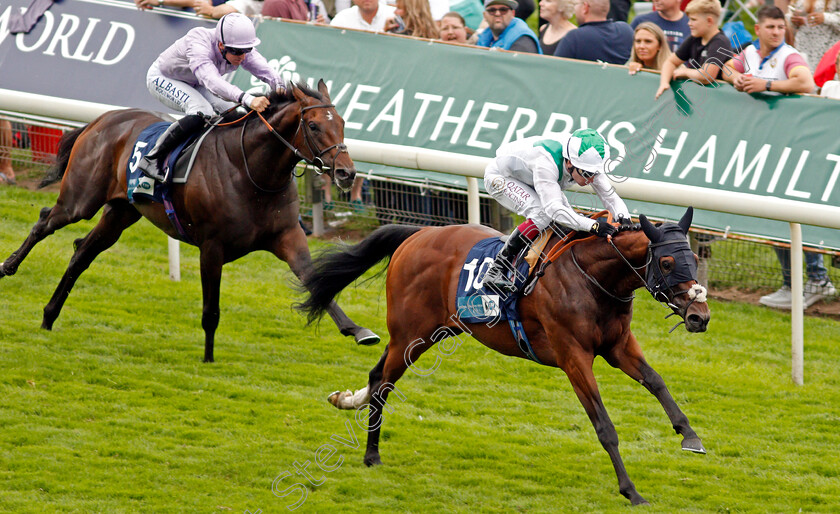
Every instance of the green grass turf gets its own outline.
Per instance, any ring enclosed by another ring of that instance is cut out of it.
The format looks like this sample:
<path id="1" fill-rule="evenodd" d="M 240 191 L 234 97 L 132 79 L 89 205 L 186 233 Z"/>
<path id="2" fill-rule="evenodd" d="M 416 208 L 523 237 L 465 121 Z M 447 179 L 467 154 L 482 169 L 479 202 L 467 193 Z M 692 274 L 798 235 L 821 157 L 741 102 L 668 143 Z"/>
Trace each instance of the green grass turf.
<path id="1" fill-rule="evenodd" d="M 182 246 L 182 282 L 168 281 L 164 235 L 142 220 L 80 278 L 52 332 L 40 330 L 41 313 L 70 258 L 73 240 L 86 234 L 93 221 L 65 228 L 38 245 L 15 276 L 0 279 L 0 512 L 285 512 L 298 493 L 279 498 L 271 492 L 274 480 L 277 493 L 307 480 L 294 467 L 306 465 L 319 486 L 309 486 L 300 512 L 625 512 L 630 504 L 618 494 L 614 471 L 563 372 L 500 355 L 469 339 L 429 377 L 409 375 L 397 383 L 406 400 L 391 396 L 392 412 L 386 414 L 381 447 L 384 466 L 369 470 L 362 463 L 365 434 L 349 412 L 336 410 L 324 400 L 333 389 L 361 388 L 384 347 L 357 347 L 325 321 L 319 329 L 307 328 L 290 306 L 297 296 L 288 285 L 289 269 L 267 253 L 253 254 L 225 267 L 215 364 L 202 364 L 201 300 L 197 250 Z M 788 315 L 744 304 L 711 302 L 713 317 L 707 334 L 667 333 L 673 319 L 662 320 L 665 310 L 640 291 L 633 326 L 651 364 L 660 372 L 710 452 L 706 456 L 683 453 L 661 407 L 641 386 L 598 359 L 595 369 L 604 401 L 618 432 L 625 464 L 640 493 L 652 503 L 651 512 L 837 512 L 840 508 L 840 356 L 840 324 L 828 319 L 806 318 L 805 387 L 793 386 L 790 379 L 790 321 Z M 20 245 L 43 206 L 52 205 L 55 195 L 0 187 L 0 260 Z M 347 291 L 340 303 L 355 320 L 385 336 L 383 281 L 379 278 Z M 325 462 L 337 469 L 324 473 L 315 464 L 315 452 L 330 443 L 338 452 Z M 336 439 L 358 439 L 359 449 L 350 449 Z M 431 354 L 418 364 L 431 364 Z"/>

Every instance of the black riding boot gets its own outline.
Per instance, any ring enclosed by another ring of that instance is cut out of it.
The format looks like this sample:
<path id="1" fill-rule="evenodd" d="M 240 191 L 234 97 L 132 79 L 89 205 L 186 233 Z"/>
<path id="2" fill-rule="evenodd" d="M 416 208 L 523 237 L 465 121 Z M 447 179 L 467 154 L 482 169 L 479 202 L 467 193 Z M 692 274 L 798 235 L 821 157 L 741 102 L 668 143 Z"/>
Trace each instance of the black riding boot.
<path id="1" fill-rule="evenodd" d="M 164 181 L 165 177 L 164 169 L 164 162 L 169 153 L 192 134 L 196 130 L 205 123 L 203 115 L 199 114 L 188 115 L 171 124 L 161 136 L 152 150 L 142 158 L 138 166 L 141 171 L 146 175 L 158 181 Z"/>
<path id="2" fill-rule="evenodd" d="M 506 272 L 513 269 L 514 264 L 514 260 L 520 252 L 529 242 L 521 233 L 517 227 L 511 234 L 505 244 L 496 257 L 493 263 L 484 275 L 483 282 L 483 286 L 491 286 L 492 289 L 505 292 L 514 292 L 516 288 L 513 282 L 506 276 Z"/>

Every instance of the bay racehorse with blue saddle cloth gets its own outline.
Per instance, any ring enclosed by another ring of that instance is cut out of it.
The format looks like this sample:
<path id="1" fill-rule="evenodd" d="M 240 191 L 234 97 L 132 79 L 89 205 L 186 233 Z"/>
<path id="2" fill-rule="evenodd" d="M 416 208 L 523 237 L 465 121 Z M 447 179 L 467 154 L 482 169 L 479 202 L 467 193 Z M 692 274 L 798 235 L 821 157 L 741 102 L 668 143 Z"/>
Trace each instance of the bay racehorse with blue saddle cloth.
<path id="1" fill-rule="evenodd" d="M 640 346 L 630 329 L 635 289 L 645 287 L 683 321 L 688 332 L 705 332 L 710 317 L 705 288 L 696 282 L 697 261 L 688 244 L 687 235 L 693 212 L 690 207 L 679 223 L 666 223 L 656 226 L 641 215 L 639 225 L 620 227 L 618 234 L 605 238 L 591 236 L 562 243 L 556 234 L 548 241 L 552 250 L 542 257 L 542 265 L 525 286 L 529 294 L 518 299 L 518 313 L 533 356 L 524 350 L 514 330 L 494 317 L 501 309 L 489 301 L 459 301 L 459 278 L 467 265 L 475 269 L 482 264 L 466 257 L 478 242 L 499 236 L 494 230 L 477 225 L 419 228 L 393 225 L 380 228 L 355 246 L 333 249 L 313 260 L 314 271 L 304 283 L 311 294 L 301 306 L 311 321 L 317 320 L 340 292 L 380 260 L 390 258 L 386 279 L 387 319 L 390 340 L 380 360 L 370 373 L 367 386 L 359 390 L 332 393 L 328 400 L 339 409 L 355 409 L 368 405 L 368 439 L 364 462 L 369 465 L 381 464 L 379 449 L 383 408 L 397 380 L 409 369 L 422 376 L 435 366 L 418 366 L 419 356 L 444 339 L 468 333 L 488 347 L 506 355 L 531 359 L 565 371 L 616 471 L 620 492 L 634 504 L 647 503 L 628 476 L 618 449 L 618 437 L 600 396 L 591 365 L 598 355 L 646 387 L 660 402 L 676 432 L 683 436 L 682 449 L 705 454 L 703 445 L 660 377 L 644 359 Z M 488 322 L 468 322 L 461 318 L 465 309 L 471 316 L 478 311 L 491 315 Z M 451 352 L 460 342 L 449 342 L 446 351 Z"/>

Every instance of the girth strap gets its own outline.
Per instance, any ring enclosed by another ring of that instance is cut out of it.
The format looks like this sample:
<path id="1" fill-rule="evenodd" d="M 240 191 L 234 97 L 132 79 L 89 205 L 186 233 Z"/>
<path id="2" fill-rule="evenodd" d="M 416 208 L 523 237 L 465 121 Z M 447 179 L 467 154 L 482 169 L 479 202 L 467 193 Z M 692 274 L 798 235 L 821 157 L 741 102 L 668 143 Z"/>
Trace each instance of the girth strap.
<path id="1" fill-rule="evenodd" d="M 522 325 L 521 321 L 517 320 L 509 320 L 510 328 L 519 348 L 526 357 L 539 364 L 543 364 L 536 355 Z"/>

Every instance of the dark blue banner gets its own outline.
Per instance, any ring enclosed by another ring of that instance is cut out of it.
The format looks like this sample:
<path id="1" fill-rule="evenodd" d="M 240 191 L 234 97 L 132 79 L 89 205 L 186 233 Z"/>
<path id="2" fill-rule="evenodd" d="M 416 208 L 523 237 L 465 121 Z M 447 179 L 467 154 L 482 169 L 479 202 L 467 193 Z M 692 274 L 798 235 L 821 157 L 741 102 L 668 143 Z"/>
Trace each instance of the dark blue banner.
<path id="1" fill-rule="evenodd" d="M 162 9 L 140 12 L 132 1 L 108 0 L 66 0 L 54 3 L 28 33 L 9 34 L 10 18 L 30 5 L 31 0 L 0 0 L 0 88 L 77 100 L 166 111 L 166 107 L 151 96 L 144 85 L 147 69 L 161 52 L 192 28 L 198 26 L 212 26 L 216 20 L 202 20 L 178 10 Z"/>

